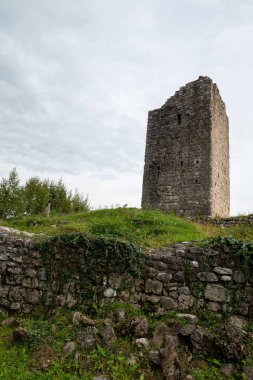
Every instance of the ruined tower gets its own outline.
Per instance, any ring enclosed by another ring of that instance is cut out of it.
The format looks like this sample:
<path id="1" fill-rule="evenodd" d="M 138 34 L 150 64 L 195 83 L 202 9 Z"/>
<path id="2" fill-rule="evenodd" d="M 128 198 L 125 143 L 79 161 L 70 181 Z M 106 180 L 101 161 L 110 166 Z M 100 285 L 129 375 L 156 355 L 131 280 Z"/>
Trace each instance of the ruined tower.
<path id="1" fill-rule="evenodd" d="M 200 78 L 182 87 L 160 108 L 149 112 L 146 142 L 145 162 L 143 184 L 142 207 L 169 211 L 188 216 L 218 216 L 225 217 L 229 216 L 230 204 L 229 155 L 228 118 L 226 114 L 225 105 L 221 98 L 216 84 L 209 77 L 198 77 Z"/>

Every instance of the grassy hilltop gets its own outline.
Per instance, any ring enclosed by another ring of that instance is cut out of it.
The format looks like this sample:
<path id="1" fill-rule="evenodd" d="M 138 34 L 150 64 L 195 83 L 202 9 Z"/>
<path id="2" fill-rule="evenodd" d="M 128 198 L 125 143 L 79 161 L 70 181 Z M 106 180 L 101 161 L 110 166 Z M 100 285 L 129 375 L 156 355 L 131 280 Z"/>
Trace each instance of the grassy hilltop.
<path id="1" fill-rule="evenodd" d="M 93 235 L 101 235 L 109 237 L 114 237 L 123 240 L 135 242 L 143 247 L 158 247 L 167 245 L 176 242 L 197 240 L 204 239 L 211 236 L 231 236 L 238 239 L 253 241 L 253 226 L 246 225 L 229 227 L 224 228 L 198 224 L 171 214 L 166 214 L 159 211 L 151 211 L 132 208 L 119 208 L 115 209 L 105 209 L 78 213 L 57 215 L 52 214 L 49 218 L 42 216 L 27 216 L 5 220 L 0 220 L 0 225 L 15 228 L 24 231 L 32 232 L 36 234 L 55 235 L 76 232 L 87 232 Z"/>

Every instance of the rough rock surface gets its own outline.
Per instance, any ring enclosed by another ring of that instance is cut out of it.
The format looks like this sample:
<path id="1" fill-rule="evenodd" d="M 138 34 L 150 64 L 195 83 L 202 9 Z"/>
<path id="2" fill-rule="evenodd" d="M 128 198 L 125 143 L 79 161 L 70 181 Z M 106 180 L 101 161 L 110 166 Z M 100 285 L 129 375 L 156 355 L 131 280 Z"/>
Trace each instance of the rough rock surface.
<path id="1" fill-rule="evenodd" d="M 234 255 L 235 251 L 230 247 L 224 247 L 220 250 L 194 246 L 192 243 L 178 243 L 165 248 L 152 249 L 144 254 L 144 267 L 140 277 L 112 275 L 103 277 L 103 281 L 94 291 L 101 296 L 101 305 L 117 301 L 131 302 L 136 308 L 140 308 L 146 303 L 151 304 L 153 309 L 164 313 L 171 310 L 183 313 L 190 312 L 191 308 L 194 303 L 200 307 L 207 308 L 214 312 L 229 311 L 231 315 L 235 314 L 240 318 L 247 318 L 251 316 L 253 311 L 253 287 L 246 269 L 239 267 Z M 41 253 L 35 249 L 35 246 L 30 237 L 19 235 L 12 236 L 7 228 L 0 232 L 0 308 L 12 312 L 20 312 L 28 314 L 40 307 L 55 306 L 77 307 L 83 303 L 82 299 L 84 292 L 78 276 L 71 274 L 75 268 L 71 268 L 69 277 L 64 280 L 64 284 L 53 280 L 54 276 L 50 278 L 44 265 Z M 74 316 L 73 323 L 78 324 L 95 325 L 96 321 L 86 317 L 78 312 Z M 55 277 L 63 265 L 69 265 L 66 261 L 62 262 L 60 253 L 57 257 L 59 262 L 55 269 Z M 125 318 L 123 310 L 118 315 L 118 320 Z M 223 277 L 230 277 L 229 281 Z M 238 305 L 238 298 L 240 302 L 240 309 Z M 76 271 L 80 270 L 79 265 Z M 110 293 L 113 297 L 108 297 Z"/>
<path id="2" fill-rule="evenodd" d="M 243 359 L 246 355 L 246 350 L 247 334 L 242 330 L 236 326 L 229 323 L 224 323 L 216 330 L 219 335 L 218 339 L 216 339 L 216 343 L 222 350 L 223 355 L 228 359 L 232 359 L 237 360 Z"/>
<path id="3" fill-rule="evenodd" d="M 206 353 L 210 354 L 213 352 L 214 348 L 214 337 L 206 328 L 199 326 L 193 331 L 193 332 L 191 336 L 190 337 L 193 348 L 193 352 L 200 353 L 206 352 Z"/>
<path id="4" fill-rule="evenodd" d="M 123 326 L 122 333 L 125 334 L 127 333 L 136 337 L 144 337 L 147 335 L 148 331 L 148 321 L 146 317 L 142 316 L 136 316 L 138 317 L 134 317 Z"/>

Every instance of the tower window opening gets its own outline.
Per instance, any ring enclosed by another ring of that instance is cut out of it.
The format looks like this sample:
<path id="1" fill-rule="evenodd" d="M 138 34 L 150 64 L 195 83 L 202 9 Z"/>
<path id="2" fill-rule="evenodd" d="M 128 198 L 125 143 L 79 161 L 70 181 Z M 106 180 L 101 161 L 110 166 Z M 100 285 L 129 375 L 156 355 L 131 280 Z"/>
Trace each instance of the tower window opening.
<path id="1" fill-rule="evenodd" d="M 177 114 L 178 122 L 178 124 L 181 124 L 181 114 Z"/>

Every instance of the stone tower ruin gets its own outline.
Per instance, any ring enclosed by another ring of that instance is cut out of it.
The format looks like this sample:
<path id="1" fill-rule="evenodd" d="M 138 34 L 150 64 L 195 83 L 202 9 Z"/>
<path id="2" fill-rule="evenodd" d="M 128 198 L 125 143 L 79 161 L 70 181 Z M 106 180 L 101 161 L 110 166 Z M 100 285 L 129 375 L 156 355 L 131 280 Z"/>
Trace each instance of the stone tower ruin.
<path id="1" fill-rule="evenodd" d="M 174 212 L 186 216 L 218 216 L 225 217 L 229 216 L 230 208 L 229 154 L 228 120 L 225 107 L 216 84 L 208 77 L 198 77 L 200 78 L 182 87 L 160 108 L 149 112 L 146 142 L 145 162 L 143 184 L 142 207 Z"/>

